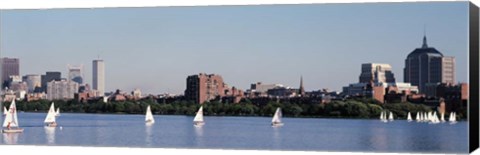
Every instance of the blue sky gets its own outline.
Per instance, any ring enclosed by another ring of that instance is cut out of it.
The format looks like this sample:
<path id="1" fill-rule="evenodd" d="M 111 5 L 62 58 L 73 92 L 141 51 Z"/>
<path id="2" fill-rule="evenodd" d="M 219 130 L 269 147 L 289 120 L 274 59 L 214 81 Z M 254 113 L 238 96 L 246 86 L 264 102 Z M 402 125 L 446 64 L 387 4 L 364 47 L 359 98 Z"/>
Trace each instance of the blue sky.
<path id="1" fill-rule="evenodd" d="M 179 94 L 183 93 L 187 76 L 202 72 L 220 74 L 228 85 L 246 89 L 253 83 L 260 81 L 264 83 L 279 83 L 298 88 L 300 76 L 304 77 L 305 90 L 316 90 L 324 88 L 341 91 L 341 87 L 358 81 L 362 63 L 370 62 L 391 64 L 397 81 L 403 81 L 403 73 L 404 61 L 408 53 L 421 46 L 425 24 L 429 47 L 434 47 L 445 55 L 456 57 L 456 81 L 467 82 L 467 61 L 468 21 L 467 2 L 429 2 L 427 3 L 374 3 L 352 4 L 278 5 L 187 7 L 113 8 L 75 9 L 23 10 L 2 10 L 0 14 L 0 45 L 1 55 L 7 57 L 17 57 L 21 59 L 21 74 L 43 74 L 47 71 L 61 71 L 64 78 L 67 74 L 66 64 L 84 64 L 84 75 L 87 83 L 91 83 L 92 61 L 99 56 L 106 61 L 106 91 L 112 91 L 118 88 L 127 91 L 139 88 L 145 93 L 160 93 L 167 92 Z"/>

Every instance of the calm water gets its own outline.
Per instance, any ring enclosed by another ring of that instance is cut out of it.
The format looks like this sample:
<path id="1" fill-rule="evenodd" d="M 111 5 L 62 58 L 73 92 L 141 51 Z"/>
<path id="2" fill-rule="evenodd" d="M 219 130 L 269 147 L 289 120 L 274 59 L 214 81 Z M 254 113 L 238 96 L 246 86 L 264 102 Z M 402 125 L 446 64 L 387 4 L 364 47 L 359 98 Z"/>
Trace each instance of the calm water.
<path id="1" fill-rule="evenodd" d="M 267 150 L 307 150 L 320 151 L 407 152 L 460 153 L 467 153 L 468 147 L 467 122 L 462 122 L 452 125 L 448 123 L 436 124 L 409 122 L 402 120 L 398 120 L 388 123 L 383 123 L 378 120 L 330 119 L 284 118 L 284 127 L 275 128 L 270 126 L 271 117 L 205 117 L 206 124 L 202 127 L 194 127 L 192 123 L 193 117 L 187 116 L 177 116 L 155 115 L 155 124 L 151 126 L 145 126 L 143 115 L 118 115 L 96 114 L 72 114 L 64 113 L 56 119 L 60 127 L 54 128 L 43 128 L 43 121 L 46 115 L 42 113 L 19 113 L 19 125 L 25 129 L 24 133 L 18 134 L 2 134 L 0 144 L 46 145 L 95 146 L 146 147 L 171 148 L 193 148 Z"/>

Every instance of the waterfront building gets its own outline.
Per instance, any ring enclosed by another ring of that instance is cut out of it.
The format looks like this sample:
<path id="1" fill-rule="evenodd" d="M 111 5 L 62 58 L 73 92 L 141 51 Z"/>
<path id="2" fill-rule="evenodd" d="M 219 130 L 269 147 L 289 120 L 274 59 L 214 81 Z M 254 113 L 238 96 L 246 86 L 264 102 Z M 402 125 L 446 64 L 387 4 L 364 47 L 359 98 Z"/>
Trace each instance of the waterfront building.
<path id="1" fill-rule="evenodd" d="M 417 48 L 408 55 L 405 61 L 404 76 L 404 82 L 409 83 L 415 86 L 418 86 L 420 92 L 425 94 L 426 86 L 430 83 L 450 83 L 454 84 L 455 80 L 455 57 L 446 57 L 440 52 L 434 48 L 427 45 L 427 39 L 424 35 L 423 43 L 421 48 Z"/>
<path id="2" fill-rule="evenodd" d="M 97 91 L 97 96 L 104 96 L 105 94 L 105 65 L 103 60 L 93 60 L 92 78 L 93 89 Z"/>
<path id="3" fill-rule="evenodd" d="M 283 87 L 283 85 L 281 84 L 264 84 L 261 82 L 256 82 L 258 83 L 251 84 L 250 89 L 247 90 L 246 93 L 248 96 L 249 97 L 264 97 L 268 96 L 267 91 L 271 89 L 273 89 L 279 87 Z"/>
<path id="4" fill-rule="evenodd" d="M 76 82 L 75 82 L 68 80 L 62 80 L 60 81 L 52 81 L 47 83 L 47 93 L 48 91 L 47 98 L 48 100 L 63 99 L 73 99 L 76 92 L 77 94 L 79 89 L 79 84 Z"/>
<path id="5" fill-rule="evenodd" d="M 239 98 L 243 98 L 243 92 L 235 87 L 230 88 L 227 84 L 224 83 L 223 79 L 220 75 L 200 73 L 196 75 L 191 75 L 187 77 L 186 82 L 187 87 L 184 94 L 186 99 L 202 104 L 202 103 L 218 99 L 221 101 L 222 97 L 229 96 L 235 97 L 234 101 L 239 101 Z"/>
<path id="6" fill-rule="evenodd" d="M 20 63 L 18 58 L 14 58 L 2 57 L 4 58 L 0 58 L 1 70 L 2 68 L 1 75 L 1 82 L 3 83 L 8 80 L 10 76 L 15 75 L 19 76 L 20 74 Z M 4 89 L 3 87 L 2 89 Z"/>

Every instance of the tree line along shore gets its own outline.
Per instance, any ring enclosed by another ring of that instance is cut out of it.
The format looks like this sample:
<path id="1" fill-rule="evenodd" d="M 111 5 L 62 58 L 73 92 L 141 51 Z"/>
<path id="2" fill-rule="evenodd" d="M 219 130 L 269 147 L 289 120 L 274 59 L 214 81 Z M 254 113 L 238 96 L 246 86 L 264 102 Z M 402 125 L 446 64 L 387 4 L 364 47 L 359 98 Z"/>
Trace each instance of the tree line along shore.
<path id="1" fill-rule="evenodd" d="M 299 103 L 291 102 L 279 102 L 271 101 L 265 104 L 255 104 L 247 100 L 239 103 L 206 102 L 202 104 L 186 101 L 175 101 L 171 103 L 158 103 L 153 100 L 148 100 L 108 102 L 98 101 L 90 103 L 82 103 L 75 100 L 58 100 L 52 101 L 46 100 L 28 101 L 17 101 L 17 110 L 25 112 L 47 112 L 52 102 L 54 102 L 56 107 L 60 108 L 62 113 L 94 113 L 117 114 L 145 114 L 147 106 L 150 105 L 153 114 L 160 115 L 194 115 L 200 106 L 203 105 L 203 113 L 207 116 L 260 116 L 269 117 L 273 115 L 277 107 L 281 107 L 284 117 L 300 117 L 323 118 L 351 118 L 374 119 L 378 119 L 382 111 L 393 112 L 395 119 L 406 119 L 408 112 L 414 117 L 417 112 L 426 112 L 436 110 L 436 107 L 432 107 L 421 104 L 407 103 L 393 103 L 383 104 L 370 99 L 352 99 L 340 101 L 334 101 L 324 104 Z M 460 109 L 456 111 L 457 113 L 457 119 L 466 119 L 466 109 Z M 4 106 L 8 107 L 9 102 L 3 102 Z M 445 114 L 448 116 L 448 112 Z"/>

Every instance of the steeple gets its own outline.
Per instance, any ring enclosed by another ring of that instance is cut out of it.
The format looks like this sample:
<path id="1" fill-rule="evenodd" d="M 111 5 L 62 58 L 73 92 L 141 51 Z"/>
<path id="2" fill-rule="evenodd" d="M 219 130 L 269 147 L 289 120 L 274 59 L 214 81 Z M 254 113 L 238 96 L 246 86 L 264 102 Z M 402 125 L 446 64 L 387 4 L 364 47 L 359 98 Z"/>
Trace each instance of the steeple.
<path id="1" fill-rule="evenodd" d="M 299 92 L 299 96 L 300 94 L 302 98 L 303 97 L 305 96 L 305 91 L 303 85 L 303 76 L 301 76 L 300 83 Z"/>
<path id="2" fill-rule="evenodd" d="M 422 48 L 428 48 L 426 34 L 426 28 L 424 25 L 424 34 Z"/>

